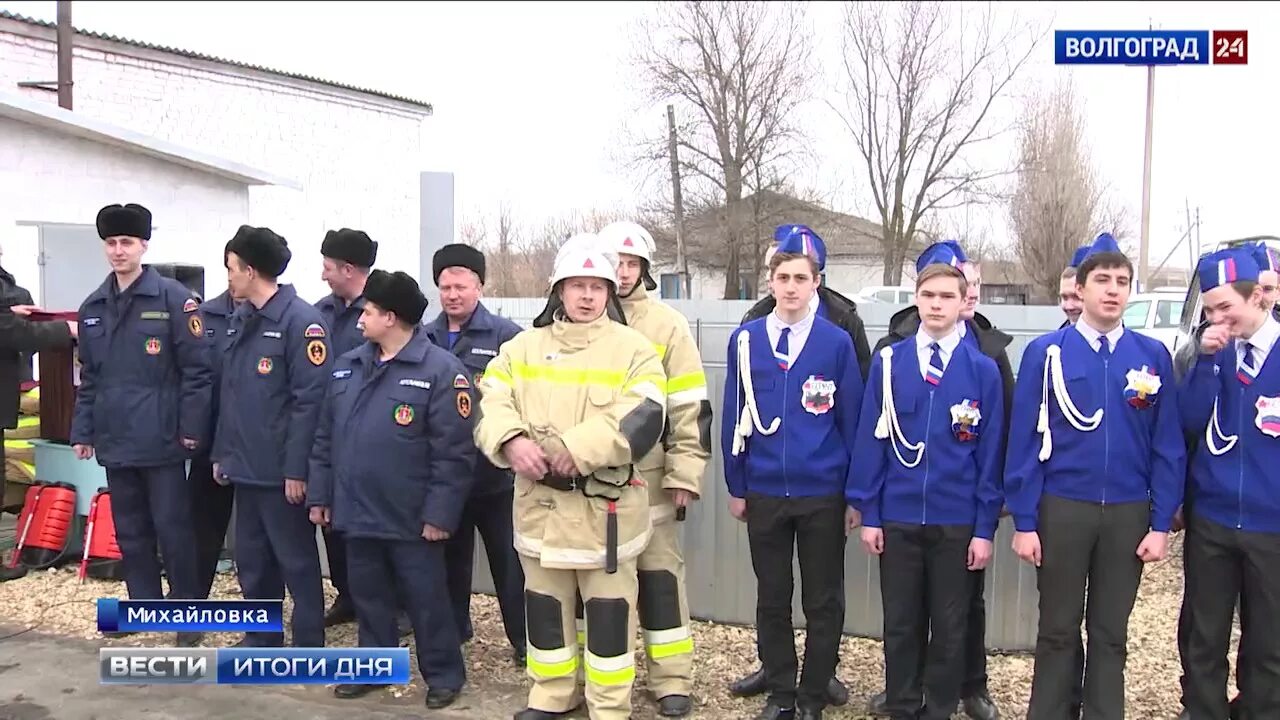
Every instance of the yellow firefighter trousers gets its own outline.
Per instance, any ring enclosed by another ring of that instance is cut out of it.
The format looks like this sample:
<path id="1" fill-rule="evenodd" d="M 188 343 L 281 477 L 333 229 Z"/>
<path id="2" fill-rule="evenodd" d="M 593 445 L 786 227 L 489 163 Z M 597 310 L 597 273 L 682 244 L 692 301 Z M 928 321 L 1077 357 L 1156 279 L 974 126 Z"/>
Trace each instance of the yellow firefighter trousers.
<path id="1" fill-rule="evenodd" d="M 527 707 L 548 712 L 567 712 L 580 704 L 578 668 L 581 657 L 585 682 L 585 695 L 591 720 L 629 720 L 632 706 L 631 698 L 635 676 L 634 657 L 637 627 L 636 609 L 638 588 L 636 560 L 619 562 L 616 574 L 600 569 L 565 570 L 544 568 L 537 559 L 520 555 L 525 577 L 528 675 L 533 682 Z M 579 648 L 575 608 L 580 594 L 582 600 L 585 634 L 584 648 Z"/>
<path id="2" fill-rule="evenodd" d="M 654 525 L 649 545 L 638 558 L 638 576 L 639 586 L 638 615 L 645 642 L 648 674 L 647 685 L 658 699 L 672 695 L 690 696 L 693 689 L 693 642 L 686 595 L 685 565 L 678 538 L 678 524 L 672 519 Z"/>

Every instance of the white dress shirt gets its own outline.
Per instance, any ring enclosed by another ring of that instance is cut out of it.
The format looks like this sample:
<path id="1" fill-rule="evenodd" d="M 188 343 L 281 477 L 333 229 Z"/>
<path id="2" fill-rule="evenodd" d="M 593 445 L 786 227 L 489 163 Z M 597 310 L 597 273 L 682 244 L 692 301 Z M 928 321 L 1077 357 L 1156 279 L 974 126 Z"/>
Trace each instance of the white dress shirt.
<path id="1" fill-rule="evenodd" d="M 1101 347 L 1101 338 L 1104 334 L 1091 326 L 1081 317 L 1073 326 L 1086 340 L 1095 352 L 1099 351 Z M 1123 323 L 1105 334 L 1108 339 L 1110 349 L 1113 353 L 1118 342 L 1125 331 Z"/>
<path id="2" fill-rule="evenodd" d="M 1246 352 L 1250 346 L 1257 348 L 1254 352 L 1256 369 L 1260 370 L 1267 358 L 1276 341 L 1280 336 L 1280 325 L 1272 315 L 1268 314 L 1262 326 L 1248 340 L 1241 338 L 1236 341 L 1236 353 L 1238 365 L 1242 363 Z"/>
<path id="3" fill-rule="evenodd" d="M 767 316 L 766 327 L 770 343 L 770 352 L 776 355 L 776 350 L 783 328 L 789 328 L 787 365 L 792 367 L 804 346 L 813 324 L 815 313 L 811 310 L 800 320 L 792 325 L 787 325 L 778 315 L 776 309 Z"/>
<path id="4" fill-rule="evenodd" d="M 932 344 L 935 340 L 922 330 L 916 333 L 916 347 L 922 378 L 927 379 L 927 374 L 933 353 Z M 950 334 L 936 341 L 939 344 L 940 353 L 944 372 L 949 365 L 950 360 L 961 339 L 958 330 L 953 330 Z"/>

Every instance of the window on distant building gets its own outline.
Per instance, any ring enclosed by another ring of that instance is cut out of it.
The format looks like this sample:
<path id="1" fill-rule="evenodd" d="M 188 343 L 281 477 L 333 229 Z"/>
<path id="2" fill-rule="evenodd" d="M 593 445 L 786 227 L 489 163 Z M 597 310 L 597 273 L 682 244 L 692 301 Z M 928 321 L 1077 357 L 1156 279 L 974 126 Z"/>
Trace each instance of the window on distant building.
<path id="1" fill-rule="evenodd" d="M 663 273 L 660 277 L 660 296 L 665 299 L 680 299 L 682 289 L 679 275 L 675 273 Z"/>
<path id="2" fill-rule="evenodd" d="M 753 283 L 753 278 L 746 274 L 739 273 L 739 299 L 749 299 L 753 297 L 752 288 Z"/>

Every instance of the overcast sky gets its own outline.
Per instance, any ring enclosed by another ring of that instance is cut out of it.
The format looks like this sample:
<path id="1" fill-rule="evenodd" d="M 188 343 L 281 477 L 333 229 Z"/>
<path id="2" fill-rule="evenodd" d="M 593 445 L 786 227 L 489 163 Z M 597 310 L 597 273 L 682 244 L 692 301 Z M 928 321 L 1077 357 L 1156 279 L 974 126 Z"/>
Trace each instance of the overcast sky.
<path id="1" fill-rule="evenodd" d="M 571 210 L 631 203 L 638 182 L 618 165 L 624 124 L 666 127 L 661 106 L 637 114 L 639 90 L 629 78 L 626 62 L 638 18 L 654 10 L 651 4 L 638 2 L 524 3 L 378 2 L 236 3 L 78 2 L 72 11 L 75 26 L 420 98 L 435 104 L 424 133 L 422 169 L 454 171 L 461 215 L 492 211 L 504 199 L 528 223 Z M 1247 29 L 1250 49 L 1248 66 L 1169 67 L 1157 70 L 1151 225 L 1153 268 L 1173 246 L 1185 228 L 1185 205 L 1200 209 L 1203 241 L 1280 231 L 1276 175 L 1280 153 L 1275 131 L 1280 80 L 1280 3 L 1090 3 L 999 3 L 996 10 L 1006 17 L 1014 14 L 1050 29 L 1145 29 L 1150 21 L 1158 28 L 1192 30 Z M 1055 67 L 1051 35 L 1026 69 L 1019 92 L 1070 74 L 1083 100 L 1094 161 L 1127 213 L 1136 239 L 1141 205 L 1146 73 L 1141 67 Z M 853 148 L 830 110 L 816 104 L 805 111 L 804 123 L 821 153 L 805 179 L 809 184 L 840 189 L 836 209 L 872 215 Z M 818 3 L 810 7 L 816 49 L 829 72 L 819 79 L 820 89 L 836 91 L 841 3 Z M 1005 242 L 1010 235 L 1003 212 L 978 210 L 966 217 L 970 227 Z M 0 9 L 54 21 L 55 2 L 0 2 Z M 1008 165 L 1008 144 L 993 149 L 992 163 Z M 1185 248 L 1175 255 L 1177 266 L 1189 263 Z"/>

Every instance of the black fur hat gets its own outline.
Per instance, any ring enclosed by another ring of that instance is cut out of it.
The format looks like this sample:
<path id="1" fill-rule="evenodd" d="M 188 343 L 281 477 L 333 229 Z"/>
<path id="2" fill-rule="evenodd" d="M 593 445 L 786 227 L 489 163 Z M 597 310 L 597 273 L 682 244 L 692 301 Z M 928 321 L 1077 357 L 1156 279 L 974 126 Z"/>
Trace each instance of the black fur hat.
<path id="1" fill-rule="evenodd" d="M 96 221 L 97 229 L 101 239 L 116 236 L 128 236 L 150 241 L 152 231 L 152 214 L 148 209 L 138 204 L 131 203 L 126 205 L 115 204 L 104 207 L 99 211 Z"/>
<path id="2" fill-rule="evenodd" d="M 363 294 L 365 300 L 374 304 L 386 311 L 394 313 L 400 320 L 411 325 L 418 325 L 428 305 L 428 301 L 423 294 L 417 282 L 413 277 L 402 271 L 391 273 L 381 270 L 374 270 L 367 278 Z"/>
<path id="3" fill-rule="evenodd" d="M 372 267 L 376 260 L 378 244 L 369 237 L 365 232 L 346 228 L 335 231 L 329 230 L 321 245 L 321 254 L 325 257 L 350 263 L 359 267 L 368 268 Z"/>
<path id="4" fill-rule="evenodd" d="M 285 272 L 292 255 L 285 239 L 268 228 L 257 228 L 243 224 L 226 247 L 226 252 L 235 254 L 247 265 L 267 277 L 276 278 Z"/>
<path id="5" fill-rule="evenodd" d="M 433 257 L 433 279 L 437 287 L 439 277 L 443 269 L 450 267 L 461 267 L 469 269 L 476 273 L 479 277 L 481 285 L 485 282 L 486 266 L 486 260 L 483 253 L 470 245 L 455 243 L 440 248 Z"/>

